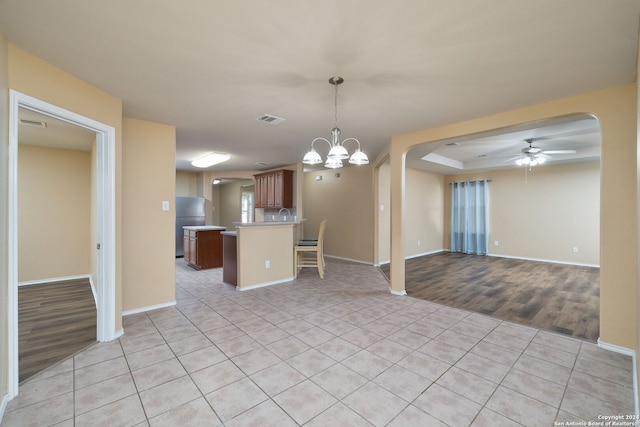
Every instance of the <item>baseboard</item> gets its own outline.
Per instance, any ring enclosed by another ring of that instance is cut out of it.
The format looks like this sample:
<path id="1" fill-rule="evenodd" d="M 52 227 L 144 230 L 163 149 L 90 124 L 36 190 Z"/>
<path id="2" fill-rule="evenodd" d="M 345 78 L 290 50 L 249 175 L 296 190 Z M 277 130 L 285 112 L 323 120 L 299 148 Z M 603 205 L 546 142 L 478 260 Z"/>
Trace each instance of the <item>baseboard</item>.
<path id="1" fill-rule="evenodd" d="M 122 317 L 141 313 L 160 309 L 175 306 L 177 301 L 173 301 L 171 302 L 143 307 L 135 309 L 124 311 L 122 313 Z"/>
<path id="2" fill-rule="evenodd" d="M 361 264 L 370 265 L 374 265 L 370 262 L 348 258 L 329 255 L 325 254 L 324 256 L 327 258 L 337 259 L 340 260 L 352 262 Z"/>
<path id="3" fill-rule="evenodd" d="M 0 422 L 1 424 L 9 399 L 8 394 L 5 394 L 3 397 L 1 402 L 0 403 Z"/>
<path id="4" fill-rule="evenodd" d="M 239 291 L 244 291 L 265 287 L 280 284 L 288 282 L 294 281 L 295 277 L 290 277 L 281 280 L 269 282 L 266 282 L 248 286 L 242 287 L 237 287 L 235 288 Z"/>
<path id="5" fill-rule="evenodd" d="M 92 275 L 88 275 L 90 286 L 94 299 L 96 306 L 96 308 L 98 304 L 97 299 L 97 295 L 95 286 Z"/>
<path id="6" fill-rule="evenodd" d="M 437 250 L 431 251 L 413 255 L 405 257 L 405 259 L 411 259 L 434 254 L 445 252 L 445 250 L 443 249 L 439 249 Z"/>
<path id="7" fill-rule="evenodd" d="M 424 256 L 431 255 L 444 252 L 447 251 L 448 253 L 448 250 L 443 249 L 440 249 L 432 251 L 412 255 L 404 257 L 406 261 L 407 260 Z M 385 265 L 390 264 L 390 260 L 386 260 L 378 263 L 374 266 L 379 267 Z"/>
<path id="8" fill-rule="evenodd" d="M 635 350 L 628 348 L 616 345 L 603 342 L 598 338 L 597 342 L 597 346 L 603 349 L 614 352 L 630 356 L 632 357 L 633 369 L 633 381 L 634 401 L 635 413 L 636 419 L 640 419 L 640 408 L 638 400 L 639 396 L 638 385 L 638 377 L 636 359 L 637 355 Z"/>
<path id="9" fill-rule="evenodd" d="M 490 253 L 486 256 L 504 258 L 521 260 L 530 261 L 542 262 L 559 264 L 566 265 L 581 266 L 586 267 L 599 268 L 600 266 L 596 264 L 580 263 L 571 262 L 545 259 L 534 258 L 524 257 L 512 256 L 497 254 L 492 254 Z"/>
<path id="10" fill-rule="evenodd" d="M 25 286 L 42 284 L 47 283 L 59 282 L 72 280 L 85 279 L 89 279 L 91 282 L 91 275 L 87 274 L 88 275 L 78 275 L 61 277 L 42 279 L 28 281 L 20 282 L 19 281 L 18 286 Z"/>

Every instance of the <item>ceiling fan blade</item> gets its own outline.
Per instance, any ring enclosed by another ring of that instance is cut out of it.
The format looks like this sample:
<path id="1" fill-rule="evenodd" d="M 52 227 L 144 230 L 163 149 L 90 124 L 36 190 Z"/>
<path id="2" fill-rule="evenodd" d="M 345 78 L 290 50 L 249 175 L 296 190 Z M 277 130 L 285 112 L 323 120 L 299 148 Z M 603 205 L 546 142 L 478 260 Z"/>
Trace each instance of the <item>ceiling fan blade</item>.
<path id="1" fill-rule="evenodd" d="M 521 155 L 517 155 L 517 156 L 509 158 L 510 159 L 503 160 L 503 162 L 511 162 L 518 159 L 522 158 L 522 156 Z"/>
<path id="2" fill-rule="evenodd" d="M 576 150 L 545 150 L 541 152 L 544 154 L 575 154 L 576 152 Z"/>

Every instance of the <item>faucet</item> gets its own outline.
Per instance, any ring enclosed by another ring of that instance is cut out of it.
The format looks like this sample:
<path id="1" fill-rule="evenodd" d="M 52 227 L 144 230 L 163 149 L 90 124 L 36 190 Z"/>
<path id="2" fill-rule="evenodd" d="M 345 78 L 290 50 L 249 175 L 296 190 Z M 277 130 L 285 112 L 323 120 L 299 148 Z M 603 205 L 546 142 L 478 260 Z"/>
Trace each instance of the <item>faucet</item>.
<path id="1" fill-rule="evenodd" d="M 287 208 L 281 208 L 279 211 L 279 217 L 285 221 L 287 220 L 287 216 L 286 214 L 283 218 L 282 216 L 282 212 L 284 211 L 287 211 L 288 215 L 291 216 L 291 213 L 289 209 Z"/>

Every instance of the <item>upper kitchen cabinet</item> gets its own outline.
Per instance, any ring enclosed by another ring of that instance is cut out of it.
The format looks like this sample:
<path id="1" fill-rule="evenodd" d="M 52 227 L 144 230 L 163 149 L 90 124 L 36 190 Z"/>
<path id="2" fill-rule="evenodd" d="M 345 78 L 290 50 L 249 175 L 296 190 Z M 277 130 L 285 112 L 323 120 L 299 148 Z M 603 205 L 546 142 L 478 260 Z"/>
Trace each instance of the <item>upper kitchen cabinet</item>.
<path id="1" fill-rule="evenodd" d="M 254 175 L 255 183 L 255 208 L 293 208 L 293 171 L 283 169 Z"/>

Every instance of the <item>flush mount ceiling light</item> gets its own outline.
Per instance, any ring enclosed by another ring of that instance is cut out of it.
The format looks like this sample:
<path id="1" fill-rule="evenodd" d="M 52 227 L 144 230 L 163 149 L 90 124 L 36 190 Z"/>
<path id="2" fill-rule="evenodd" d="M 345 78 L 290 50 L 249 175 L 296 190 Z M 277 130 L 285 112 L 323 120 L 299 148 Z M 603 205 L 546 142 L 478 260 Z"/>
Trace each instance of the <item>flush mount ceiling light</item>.
<path id="1" fill-rule="evenodd" d="M 361 149 L 360 142 L 355 138 L 347 138 L 340 142 L 340 130 L 337 126 L 338 120 L 337 118 L 338 114 L 338 86 L 344 82 L 344 79 L 340 77 L 333 77 L 329 79 L 329 83 L 333 85 L 335 90 L 334 101 L 334 127 L 331 132 L 332 138 L 332 142 L 322 137 L 315 138 L 312 142 L 310 151 L 304 157 L 302 162 L 305 164 L 315 165 L 323 162 L 322 158 L 319 153 L 315 150 L 314 145 L 315 141 L 323 141 L 329 144 L 330 148 L 325 164 L 325 167 L 333 169 L 343 167 L 342 160 L 349 159 L 349 164 L 362 165 L 370 163 L 367 156 Z M 354 153 L 350 156 L 344 145 L 351 140 L 357 143 L 357 148 Z"/>
<path id="2" fill-rule="evenodd" d="M 193 166 L 201 168 L 205 168 L 221 163 L 230 159 L 230 155 L 225 153 L 217 153 L 213 152 L 191 162 Z"/>

